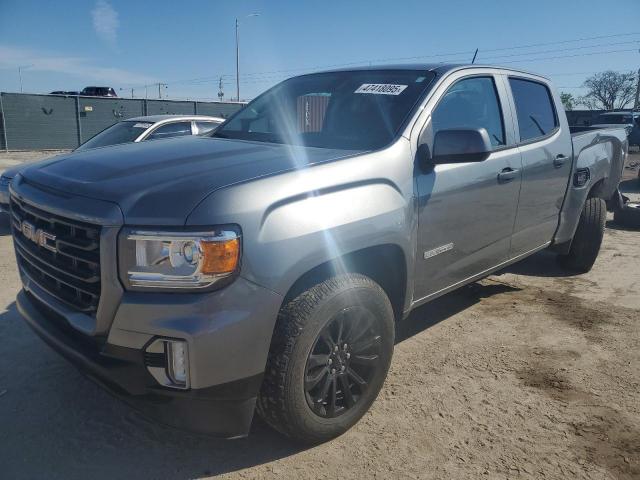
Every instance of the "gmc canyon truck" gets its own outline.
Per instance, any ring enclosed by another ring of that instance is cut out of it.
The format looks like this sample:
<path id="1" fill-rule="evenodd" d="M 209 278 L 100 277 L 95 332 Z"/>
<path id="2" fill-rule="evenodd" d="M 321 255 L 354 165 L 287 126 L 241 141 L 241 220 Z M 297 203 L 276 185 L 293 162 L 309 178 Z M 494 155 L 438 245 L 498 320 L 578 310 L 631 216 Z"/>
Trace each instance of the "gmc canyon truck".
<path id="1" fill-rule="evenodd" d="M 276 430 L 303 442 L 321 442 L 347 431 L 369 409 L 385 381 L 394 346 L 394 326 L 416 307 L 544 249 L 554 248 L 563 267 L 586 273 L 596 260 L 603 236 L 607 202 L 614 203 L 628 145 L 624 127 L 571 134 L 560 100 L 548 79 L 525 72 L 485 66 L 440 64 L 354 69 L 311 74 L 288 79 L 255 99 L 211 135 L 99 148 L 59 157 L 24 169 L 10 184 L 12 231 L 23 288 L 16 298 L 19 312 L 38 335 L 80 369 L 120 397 L 164 423 L 230 438 L 248 434 L 255 410 Z"/>

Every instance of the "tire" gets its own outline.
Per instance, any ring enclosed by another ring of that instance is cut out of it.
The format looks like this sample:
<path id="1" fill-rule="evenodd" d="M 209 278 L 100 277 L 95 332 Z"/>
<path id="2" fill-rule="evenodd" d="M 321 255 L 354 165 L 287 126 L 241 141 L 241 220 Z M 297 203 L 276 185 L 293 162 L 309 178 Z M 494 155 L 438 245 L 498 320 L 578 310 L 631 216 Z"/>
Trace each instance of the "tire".
<path id="1" fill-rule="evenodd" d="M 614 213 L 614 222 L 617 224 L 629 227 L 636 228 L 640 228 L 640 203 L 628 202 L 627 201 L 621 209 L 617 209 Z"/>
<path id="2" fill-rule="evenodd" d="M 599 253 L 604 233 L 606 217 L 606 204 L 604 200 L 599 198 L 592 197 L 587 199 L 580 215 L 579 223 L 573 238 L 568 254 L 558 256 L 558 261 L 561 266 L 569 270 L 582 273 L 588 272 L 592 267 Z"/>
<path id="3" fill-rule="evenodd" d="M 315 444 L 337 437 L 354 425 L 368 410 L 382 387 L 387 374 L 393 353 L 395 325 L 393 312 L 390 301 L 380 286 L 368 277 L 358 274 L 347 274 L 333 277 L 309 289 L 282 307 L 278 317 L 265 372 L 265 376 L 257 404 L 257 412 L 273 428 L 289 437 L 305 443 Z M 335 350 L 337 341 L 344 344 Z"/>

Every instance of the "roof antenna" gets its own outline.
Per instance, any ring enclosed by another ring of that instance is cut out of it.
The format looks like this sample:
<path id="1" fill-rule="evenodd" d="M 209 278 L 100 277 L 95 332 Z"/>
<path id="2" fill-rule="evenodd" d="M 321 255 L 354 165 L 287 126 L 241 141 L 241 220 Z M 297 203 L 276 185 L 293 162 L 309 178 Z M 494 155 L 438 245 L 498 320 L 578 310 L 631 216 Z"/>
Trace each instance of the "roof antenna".
<path id="1" fill-rule="evenodd" d="M 476 58 L 478 53 L 478 48 L 476 48 L 471 64 L 474 64 Z"/>

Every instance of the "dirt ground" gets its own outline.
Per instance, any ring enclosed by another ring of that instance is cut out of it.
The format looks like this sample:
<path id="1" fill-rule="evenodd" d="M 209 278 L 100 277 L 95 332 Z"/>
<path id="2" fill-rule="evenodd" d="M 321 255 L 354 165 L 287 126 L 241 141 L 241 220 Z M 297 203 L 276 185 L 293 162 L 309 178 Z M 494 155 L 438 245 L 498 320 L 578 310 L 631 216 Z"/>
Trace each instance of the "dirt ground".
<path id="1" fill-rule="evenodd" d="M 250 438 L 228 442 L 186 433 L 152 424 L 87 380 L 37 338 L 21 320 L 13 302 L 20 287 L 7 224 L 3 219 L 0 234 L 0 477 L 33 479 L 202 478 L 219 475 L 230 478 L 426 478 L 449 479 L 483 478 L 640 479 L 640 231 L 625 230 L 608 221 L 602 252 L 592 272 L 574 277 L 556 267 L 553 255 L 544 251 L 503 272 L 421 307 L 398 327 L 398 341 L 389 377 L 373 408 L 352 430 L 336 440 L 308 449 L 286 440 L 256 420 Z M 640 190 L 635 171 L 640 155 L 631 157 L 623 188 L 637 199 Z M 0 163 L 17 157 L 3 154 Z"/>

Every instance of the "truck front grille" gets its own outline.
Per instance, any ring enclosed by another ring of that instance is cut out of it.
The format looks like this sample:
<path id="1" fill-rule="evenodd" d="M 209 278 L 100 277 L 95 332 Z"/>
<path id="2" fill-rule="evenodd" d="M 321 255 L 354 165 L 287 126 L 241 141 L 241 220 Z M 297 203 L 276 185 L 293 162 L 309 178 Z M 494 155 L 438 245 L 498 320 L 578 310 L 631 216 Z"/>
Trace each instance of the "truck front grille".
<path id="1" fill-rule="evenodd" d="M 35 282 L 48 293 L 69 306 L 80 311 L 92 314 L 96 312 L 99 303 L 101 286 L 100 277 L 100 227 L 95 225 L 66 218 L 37 208 L 12 196 L 11 200 L 12 232 L 19 265 L 28 275 Z"/>

